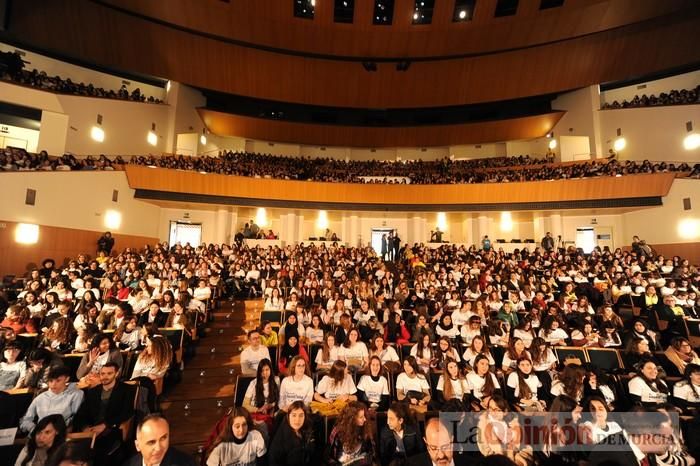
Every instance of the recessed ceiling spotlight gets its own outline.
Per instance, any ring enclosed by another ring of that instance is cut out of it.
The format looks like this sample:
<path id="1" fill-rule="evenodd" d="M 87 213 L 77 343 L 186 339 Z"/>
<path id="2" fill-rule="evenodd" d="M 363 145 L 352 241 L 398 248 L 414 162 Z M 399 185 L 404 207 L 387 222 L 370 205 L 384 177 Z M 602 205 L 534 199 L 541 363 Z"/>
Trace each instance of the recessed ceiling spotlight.
<path id="1" fill-rule="evenodd" d="M 465 19 L 467 14 L 466 10 L 461 10 L 459 13 L 459 18 L 461 19 Z"/>
<path id="2" fill-rule="evenodd" d="M 419 16 L 418 12 L 414 12 L 413 17 L 414 20 L 418 20 Z"/>

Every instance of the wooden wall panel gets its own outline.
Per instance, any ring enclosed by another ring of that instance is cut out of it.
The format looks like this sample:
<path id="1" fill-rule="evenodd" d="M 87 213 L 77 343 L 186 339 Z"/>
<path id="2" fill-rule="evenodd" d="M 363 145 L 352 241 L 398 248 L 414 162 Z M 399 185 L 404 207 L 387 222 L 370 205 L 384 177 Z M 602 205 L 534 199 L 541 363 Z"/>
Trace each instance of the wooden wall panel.
<path id="1" fill-rule="evenodd" d="M 424 147 L 466 144 L 477 144 L 498 141 L 532 139 L 545 136 L 557 123 L 566 112 L 554 112 L 542 115 L 503 120 L 491 121 L 454 125 L 407 127 L 368 127 L 327 125 L 289 122 L 249 117 L 218 112 L 206 109 L 197 109 L 208 129 L 216 135 L 225 136 L 233 136 L 270 141 L 314 145 L 361 147 Z"/>
<path id="2" fill-rule="evenodd" d="M 97 248 L 96 243 L 103 232 L 45 226 L 40 226 L 39 239 L 38 243 L 34 245 L 25 245 L 16 243 L 14 238 L 16 223 L 12 222 L 0 221 L 4 228 L 0 228 L 0 277 L 9 274 L 23 276 L 29 271 L 41 265 L 42 261 L 47 258 L 53 258 L 59 265 L 70 259 L 75 258 L 78 254 L 83 253 L 90 257 L 95 257 Z M 143 237 L 113 233 L 115 240 L 115 246 L 114 251 L 120 251 L 127 247 L 142 249 L 147 244 L 153 244 L 160 242 L 158 238 Z"/>
<path id="3" fill-rule="evenodd" d="M 130 188 L 135 189 L 260 199 L 291 200 L 318 202 L 370 204 L 489 204 L 635 198 L 667 195 L 675 176 L 671 173 L 534 182 L 487 184 L 437 185 L 383 185 L 273 180 L 172 170 L 128 165 L 126 171 Z"/>
<path id="4" fill-rule="evenodd" d="M 432 24 L 416 26 L 412 24 L 413 0 L 396 0 L 393 25 L 378 27 L 372 24 L 373 1 L 355 1 L 355 19 L 353 24 L 333 23 L 333 1 L 320 1 L 316 4 L 314 20 L 294 18 L 289 0 L 266 0 L 229 2 L 193 0 L 169 0 L 165 9 L 162 3 L 149 0 L 102 0 L 102 3 L 175 26 L 249 44 L 297 52 L 360 57 L 425 57 L 480 53 L 533 46 L 587 34 L 591 34 L 655 18 L 692 7 L 694 0 L 567 0 L 562 7 L 539 11 L 539 1 L 520 2 L 516 17 L 494 18 L 495 1 L 478 0 L 474 18 L 470 22 L 452 23 L 453 1 L 435 1 Z"/>
<path id="5" fill-rule="evenodd" d="M 382 108 L 434 107 L 496 101 L 569 90 L 593 84 L 632 77 L 700 61 L 700 47 L 696 47 L 700 7 L 668 16 L 658 21 L 648 21 L 545 45 L 460 59 L 413 63 L 407 72 L 396 72 L 394 63 L 380 64 L 377 72 L 367 72 L 356 62 L 307 58 L 257 50 L 176 29 L 109 9 L 96 2 L 85 0 L 25 0 L 13 3 L 8 30 L 0 34 L 1 38 L 109 67 L 157 76 L 204 88 L 270 100 L 339 107 Z"/>

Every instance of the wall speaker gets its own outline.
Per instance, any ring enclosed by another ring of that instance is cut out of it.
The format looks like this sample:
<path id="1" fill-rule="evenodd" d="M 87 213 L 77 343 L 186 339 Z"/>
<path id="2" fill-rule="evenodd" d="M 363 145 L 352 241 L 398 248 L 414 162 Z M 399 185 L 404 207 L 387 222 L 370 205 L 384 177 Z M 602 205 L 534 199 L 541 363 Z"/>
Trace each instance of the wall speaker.
<path id="1" fill-rule="evenodd" d="M 36 190 L 28 188 L 26 191 L 25 204 L 28 205 L 34 206 L 35 205 L 36 197 Z"/>
<path id="2" fill-rule="evenodd" d="M 118 198 L 119 192 L 118 190 L 113 190 L 112 198 L 112 202 L 118 202 Z"/>
<path id="3" fill-rule="evenodd" d="M 686 212 L 687 211 L 691 210 L 691 199 L 689 198 L 684 198 L 683 201 L 683 208 Z"/>

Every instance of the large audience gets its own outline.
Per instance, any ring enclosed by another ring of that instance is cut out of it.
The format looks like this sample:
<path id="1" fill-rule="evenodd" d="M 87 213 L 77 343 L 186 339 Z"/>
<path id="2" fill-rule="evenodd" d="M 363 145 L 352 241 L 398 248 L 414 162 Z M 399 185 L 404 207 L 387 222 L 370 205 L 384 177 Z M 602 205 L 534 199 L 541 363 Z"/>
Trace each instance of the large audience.
<path id="1" fill-rule="evenodd" d="M 127 161 L 120 156 L 110 158 L 104 155 L 79 158 L 72 154 L 65 154 L 59 157 L 51 156 L 44 151 L 31 153 L 19 148 L 7 147 L 0 154 L 0 171 L 81 171 L 122 169 L 126 163 L 145 166 L 260 178 L 354 183 L 427 184 L 490 183 L 553 180 L 668 172 L 678 172 L 694 178 L 700 177 L 700 163 L 695 165 L 645 161 L 619 161 L 613 158 L 602 161 L 594 161 L 563 165 L 553 164 L 543 159 L 532 159 L 527 156 L 501 157 L 467 160 L 452 160 L 395 162 L 391 161 L 349 161 L 325 158 L 303 158 L 276 156 L 266 154 L 223 152 L 217 157 L 204 156 L 194 157 L 178 155 L 154 156 L 133 156 Z"/>
<path id="2" fill-rule="evenodd" d="M 601 108 L 605 110 L 611 109 L 632 108 L 657 106 L 680 105 L 688 105 L 700 103 L 700 84 L 693 89 L 671 90 L 669 93 L 663 92 L 657 96 L 653 94 L 648 96 L 644 93 L 641 97 L 636 94 L 630 101 L 624 100 L 621 103 L 616 100 L 610 103 L 604 103 Z"/>
<path id="3" fill-rule="evenodd" d="M 29 70 L 25 69 L 25 63 L 17 52 L 0 52 L 0 79 L 18 84 L 52 92 L 82 96 L 95 97 L 154 103 L 163 103 L 162 100 L 142 94 L 141 88 L 137 88 L 130 92 L 124 84 L 119 90 L 107 89 L 89 84 L 73 82 L 70 78 L 63 78 L 59 76 L 49 76 L 46 72 L 35 69 Z"/>
<path id="4" fill-rule="evenodd" d="M 10 296 L 2 325 L 0 388 L 18 396 L 26 386 L 37 395 L 12 419 L 29 438 L 16 464 L 44 464 L 47 457 L 66 454 L 62 443 L 67 431 L 93 433 L 98 437 L 93 452 L 95 464 L 120 464 L 132 445 L 118 428 L 135 415 L 137 456 L 126 464 L 193 464 L 193 460 L 168 445 L 169 422 L 158 415 L 159 385 L 186 362 L 174 355 L 176 347 L 164 328 L 181 329 L 186 352 L 206 318 L 208 303 L 218 295 L 235 298 L 260 297 L 264 305 L 259 327 L 247 332 L 248 343 L 240 355 L 241 375 L 238 380 L 236 404 L 215 427 L 203 453 L 206 464 L 365 464 L 467 464 L 499 458 L 519 465 L 592 463 L 633 464 L 694 464 L 700 447 L 700 360 L 697 353 L 700 271 L 682 258 L 657 256 L 645 242 L 635 240 L 632 251 L 556 249 L 550 244 L 512 253 L 447 245 L 435 250 L 418 245 L 402 245 L 395 262 L 383 262 L 371 248 L 292 246 L 250 249 L 242 245 L 159 245 L 116 253 L 113 239 L 106 234 L 99 240 L 100 253 L 93 261 L 83 254 L 63 265 L 49 259 L 28 276 L 20 293 Z M 568 450 L 563 426 L 538 443 L 521 437 L 529 417 L 548 413 L 581 433 L 579 448 Z M 457 440 L 445 414 L 461 427 L 475 428 L 481 434 L 471 441 Z M 129 408 L 134 396 L 129 378 L 146 392 L 135 411 Z M 660 433 L 664 441 L 649 450 L 648 435 Z M 644 430 L 635 419 L 651 422 L 654 428 Z M 615 417 L 626 412 L 634 419 Z"/>

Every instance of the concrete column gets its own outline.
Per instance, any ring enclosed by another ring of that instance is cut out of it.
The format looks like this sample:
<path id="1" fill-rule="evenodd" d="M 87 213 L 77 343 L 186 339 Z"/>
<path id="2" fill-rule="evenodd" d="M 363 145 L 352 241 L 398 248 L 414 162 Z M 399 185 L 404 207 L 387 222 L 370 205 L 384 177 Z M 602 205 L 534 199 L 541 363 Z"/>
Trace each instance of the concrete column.
<path id="1" fill-rule="evenodd" d="M 347 241 L 348 245 L 355 247 L 359 246 L 360 232 L 360 226 L 359 217 L 356 215 L 350 215 L 349 220 L 350 225 L 349 226 L 349 235 L 346 241 Z"/>
<path id="2" fill-rule="evenodd" d="M 493 244 L 495 242 L 495 238 L 493 238 L 489 231 L 490 218 L 483 214 L 480 214 L 477 219 L 477 231 L 478 233 L 474 243 L 481 247 L 481 241 L 484 236 L 488 235 Z"/>
<path id="3" fill-rule="evenodd" d="M 533 233 L 535 241 L 539 242 L 546 233 L 544 222 L 544 219 L 540 213 L 536 212 L 533 215 Z"/>
<path id="4" fill-rule="evenodd" d="M 296 215 L 295 227 L 294 231 L 296 232 L 294 237 L 293 244 L 295 244 L 303 241 L 308 243 L 308 239 L 309 235 L 305 233 L 304 228 L 304 215 Z"/>
<path id="5" fill-rule="evenodd" d="M 462 235 L 461 242 L 465 243 L 468 245 L 474 244 L 475 240 L 473 234 L 473 226 L 474 222 L 471 214 L 467 214 L 465 218 L 462 221 Z"/>
<path id="6" fill-rule="evenodd" d="M 561 235 L 563 240 L 569 240 L 569 238 L 563 238 L 563 224 L 561 214 L 556 213 L 550 215 L 550 221 L 551 227 L 550 225 L 552 236 L 556 239 Z M 571 238 L 572 241 L 576 238 Z"/>

